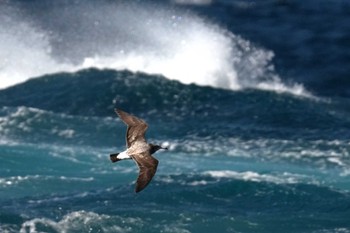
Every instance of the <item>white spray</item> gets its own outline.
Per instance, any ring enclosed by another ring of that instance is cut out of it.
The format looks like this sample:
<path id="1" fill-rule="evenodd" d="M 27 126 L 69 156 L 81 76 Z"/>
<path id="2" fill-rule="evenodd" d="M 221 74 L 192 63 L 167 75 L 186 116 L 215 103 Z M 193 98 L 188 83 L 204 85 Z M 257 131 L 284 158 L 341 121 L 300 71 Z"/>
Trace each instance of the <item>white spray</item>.
<path id="1" fill-rule="evenodd" d="M 58 4 L 48 9 L 46 15 L 34 14 L 39 16 L 28 21 L 28 12 L 8 8 L 0 11 L 0 19 L 3 24 L 0 28 L 0 89 L 15 84 L 35 76 L 62 71 L 74 71 L 84 68 L 92 67 L 118 69 L 127 69 L 133 71 L 140 71 L 152 74 L 160 74 L 170 79 L 174 79 L 186 84 L 193 83 L 234 90 L 245 88 L 254 88 L 284 92 L 302 95 L 306 93 L 302 86 L 298 85 L 288 86 L 282 83 L 280 79 L 275 73 L 271 61 L 274 53 L 256 47 L 249 42 L 189 12 L 184 12 L 177 9 L 167 9 L 163 7 L 102 2 L 89 2 L 73 5 Z"/>

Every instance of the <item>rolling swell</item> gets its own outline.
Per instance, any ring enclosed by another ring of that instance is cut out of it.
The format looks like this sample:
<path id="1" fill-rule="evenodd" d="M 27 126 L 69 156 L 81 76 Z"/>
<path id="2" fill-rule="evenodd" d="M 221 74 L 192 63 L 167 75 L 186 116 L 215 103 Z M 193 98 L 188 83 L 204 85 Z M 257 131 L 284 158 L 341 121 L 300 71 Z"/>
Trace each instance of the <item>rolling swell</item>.
<path id="1" fill-rule="evenodd" d="M 350 115 L 346 106 L 348 102 L 337 98 L 328 101 L 297 97 L 287 94 L 279 94 L 275 92 L 254 90 L 232 91 L 194 85 L 185 85 L 177 81 L 171 81 L 160 76 L 122 71 L 89 69 L 73 73 L 60 73 L 37 78 L 1 91 L 0 93 L 0 127 L 2 134 L 0 140 L 8 142 L 30 143 L 29 147 L 36 143 L 48 148 L 52 145 L 69 147 L 73 152 L 63 156 L 77 158 L 85 152 L 78 147 L 86 146 L 92 150 L 84 153 L 91 154 L 109 153 L 116 144 L 121 151 L 124 147 L 124 139 L 120 135 L 125 133 L 125 124 L 119 124 L 113 108 L 118 107 L 145 118 L 152 126 L 146 134 L 150 140 L 167 143 L 173 152 L 193 155 L 224 156 L 239 158 L 248 158 L 252 161 L 270 161 L 295 164 L 304 167 L 331 168 L 344 175 L 349 174 L 349 146 L 347 141 L 349 137 Z"/>
<path id="2" fill-rule="evenodd" d="M 347 107 L 348 101 L 343 99 L 334 99 L 327 101 L 298 97 L 288 94 L 279 94 L 275 92 L 254 90 L 232 91 L 194 85 L 184 85 L 177 81 L 170 81 L 161 76 L 123 71 L 88 69 L 73 73 L 61 73 L 40 77 L 0 91 L 0 106 L 30 107 L 52 112 L 41 116 L 33 117 L 33 110 L 26 110 L 30 118 L 49 118 L 41 121 L 49 121 L 62 117 L 72 122 L 72 128 L 76 122 L 73 116 L 114 117 L 113 108 L 119 107 L 147 119 L 151 123 L 155 121 L 164 123 L 171 127 L 178 122 L 182 123 L 177 131 L 178 135 L 195 134 L 199 136 L 242 134 L 250 138 L 257 133 L 270 137 L 298 137 L 302 134 L 312 138 L 316 131 L 325 132 L 316 136 L 342 138 L 350 136 L 344 129 L 350 126 L 350 114 Z M 68 115 L 53 116 L 57 113 Z M 10 110 L 2 109 L 2 114 Z M 80 118 L 89 121 L 92 119 Z M 175 132 L 165 131 L 170 134 Z M 16 120 L 20 117 L 16 115 Z M 207 127 L 202 127 L 203 123 Z"/>
<path id="3" fill-rule="evenodd" d="M 161 76 L 149 75 L 142 73 L 134 73 L 126 71 L 88 69 L 75 73 L 61 73 L 40 77 L 6 89 L 0 92 L 0 104 L 3 106 L 21 106 L 32 107 L 50 111 L 64 113 L 72 115 L 105 116 L 109 116 L 113 115 L 113 108 L 116 106 L 126 109 L 136 114 L 152 115 L 155 112 L 163 113 L 165 117 L 182 119 L 184 115 L 205 115 L 205 110 L 213 110 L 218 109 L 220 105 L 229 106 L 234 96 L 234 92 L 217 89 L 209 87 L 201 87 L 194 85 L 184 85 L 177 81 L 171 81 Z"/>
<path id="4" fill-rule="evenodd" d="M 102 147 L 106 151 L 111 151 L 116 144 L 120 149 L 124 148 L 124 137 L 125 127 L 115 115 L 113 108 L 118 107 L 144 118 L 153 126 L 147 132 L 148 138 L 153 141 L 165 142 L 176 153 L 215 156 L 222 155 L 238 158 L 250 158 L 259 162 L 268 161 L 283 162 L 320 168 L 339 168 L 342 175 L 349 174 L 349 146 L 347 141 L 349 137 L 350 115 L 347 107 L 348 101 L 341 99 L 322 100 L 298 97 L 289 94 L 255 90 L 230 91 L 194 85 L 185 85 L 177 81 L 172 81 L 160 76 L 124 71 L 88 69 L 73 73 L 61 73 L 40 77 L 0 91 L 0 127 L 2 134 L 0 140 L 27 143 L 39 143 L 48 147 L 52 144 L 72 148 L 75 154 L 84 153 L 74 147 L 85 146 L 91 147 L 93 153 L 106 153 L 96 148 Z"/>

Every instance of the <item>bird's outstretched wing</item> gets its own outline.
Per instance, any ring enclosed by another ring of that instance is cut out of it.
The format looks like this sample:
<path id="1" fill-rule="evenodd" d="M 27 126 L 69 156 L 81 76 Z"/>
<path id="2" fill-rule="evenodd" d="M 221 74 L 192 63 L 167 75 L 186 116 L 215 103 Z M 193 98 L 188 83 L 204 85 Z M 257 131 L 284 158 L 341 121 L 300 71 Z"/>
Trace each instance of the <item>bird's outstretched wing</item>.
<path id="1" fill-rule="evenodd" d="M 139 168 L 139 175 L 136 182 L 135 192 L 137 193 L 144 189 L 150 182 L 155 174 L 157 170 L 158 162 L 158 160 L 151 156 L 152 155 L 148 152 L 144 152 L 144 153 L 135 154 L 131 156 L 138 166 Z"/>
<path id="2" fill-rule="evenodd" d="M 127 126 L 126 138 L 126 142 L 128 149 L 134 142 L 138 141 L 142 141 L 146 142 L 145 135 L 146 129 L 147 131 L 148 126 L 146 122 L 134 116 L 119 109 L 115 109 L 115 111 L 122 120 L 128 127 Z"/>

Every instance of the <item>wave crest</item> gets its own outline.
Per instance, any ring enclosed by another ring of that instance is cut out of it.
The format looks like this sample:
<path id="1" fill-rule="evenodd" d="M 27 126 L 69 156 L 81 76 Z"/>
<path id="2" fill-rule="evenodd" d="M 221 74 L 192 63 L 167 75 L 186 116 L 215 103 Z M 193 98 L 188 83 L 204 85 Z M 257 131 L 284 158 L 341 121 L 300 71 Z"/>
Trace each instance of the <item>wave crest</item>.
<path id="1" fill-rule="evenodd" d="M 15 18 L 8 13 L 2 12 L 10 22 L 5 30 L 0 30 L 0 38 L 11 38 L 2 43 L 0 51 L 8 58 L 6 64 L 0 71 L 0 75 L 3 80 L 0 87 L 6 87 L 34 76 L 61 71 L 76 71 L 80 69 L 89 67 L 118 69 L 125 69 L 155 74 L 161 74 L 170 79 L 178 80 L 186 84 L 192 83 L 234 90 L 245 88 L 253 88 L 283 92 L 287 92 L 298 95 L 309 95 L 301 85 L 287 85 L 283 83 L 271 64 L 273 52 L 255 46 L 250 42 L 190 12 L 185 12 L 180 9 L 157 5 L 137 5 L 107 2 L 103 2 L 97 5 L 92 2 L 79 2 L 75 4 L 48 4 L 48 8 L 39 12 L 34 8 L 18 11 Z M 47 22 L 45 10 L 54 15 L 62 15 Z M 22 26 L 19 34 L 17 25 Z"/>

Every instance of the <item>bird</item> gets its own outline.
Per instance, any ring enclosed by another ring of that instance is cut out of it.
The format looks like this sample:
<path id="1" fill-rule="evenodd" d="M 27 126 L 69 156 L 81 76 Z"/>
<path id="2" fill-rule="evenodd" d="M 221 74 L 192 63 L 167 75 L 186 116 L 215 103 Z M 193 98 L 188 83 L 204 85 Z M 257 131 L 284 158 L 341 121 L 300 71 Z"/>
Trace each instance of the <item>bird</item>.
<path id="1" fill-rule="evenodd" d="M 157 170 L 158 165 L 159 161 L 151 155 L 161 149 L 168 150 L 168 148 L 146 142 L 145 135 L 148 125 L 145 121 L 119 109 L 115 109 L 116 113 L 120 118 L 127 126 L 126 137 L 126 144 L 127 148 L 125 151 L 118 153 L 110 154 L 110 160 L 114 163 L 123 160 L 130 159 L 134 160 L 137 165 L 139 169 L 139 174 L 136 182 L 135 191 L 137 193 L 143 190 L 151 181 Z"/>

